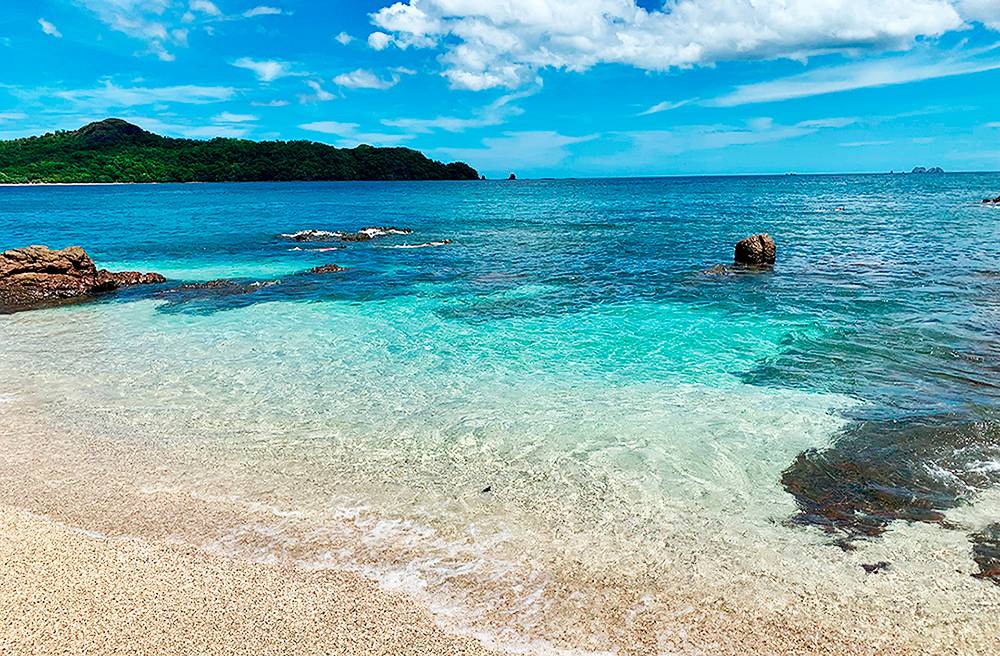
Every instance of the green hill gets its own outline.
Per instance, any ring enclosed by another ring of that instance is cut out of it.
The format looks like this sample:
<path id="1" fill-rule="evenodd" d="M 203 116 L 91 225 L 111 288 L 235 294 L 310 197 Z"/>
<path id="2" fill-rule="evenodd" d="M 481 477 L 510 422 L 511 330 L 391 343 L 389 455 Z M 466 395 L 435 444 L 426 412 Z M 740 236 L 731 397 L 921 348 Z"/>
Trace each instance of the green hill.
<path id="1" fill-rule="evenodd" d="M 345 149 L 308 141 L 254 141 L 229 138 L 202 140 L 168 138 L 151 133 L 121 119 L 109 118 L 78 129 L 0 142 L 0 183 L 64 182 L 203 182 L 250 181 L 388 180 L 471 180 L 479 177 L 474 169 L 463 163 L 446 164 L 429 159 L 420 152 L 406 148 L 379 148 L 366 145 Z"/>

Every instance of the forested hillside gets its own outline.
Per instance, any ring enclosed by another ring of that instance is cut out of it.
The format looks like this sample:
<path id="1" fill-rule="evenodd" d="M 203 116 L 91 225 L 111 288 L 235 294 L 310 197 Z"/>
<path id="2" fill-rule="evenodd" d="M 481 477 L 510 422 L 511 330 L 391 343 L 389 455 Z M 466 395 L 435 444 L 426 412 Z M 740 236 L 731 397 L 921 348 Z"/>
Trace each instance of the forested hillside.
<path id="1" fill-rule="evenodd" d="M 196 182 L 253 181 L 385 180 L 455 180 L 478 179 L 477 171 L 463 163 L 446 164 L 429 159 L 420 152 L 406 148 L 382 148 L 363 145 L 348 150 L 310 141 L 253 141 L 229 138 L 198 140 L 161 137 L 120 119 L 109 118 L 72 131 L 62 131 L 39 136 L 0 142 L 0 183 L 59 182 Z"/>

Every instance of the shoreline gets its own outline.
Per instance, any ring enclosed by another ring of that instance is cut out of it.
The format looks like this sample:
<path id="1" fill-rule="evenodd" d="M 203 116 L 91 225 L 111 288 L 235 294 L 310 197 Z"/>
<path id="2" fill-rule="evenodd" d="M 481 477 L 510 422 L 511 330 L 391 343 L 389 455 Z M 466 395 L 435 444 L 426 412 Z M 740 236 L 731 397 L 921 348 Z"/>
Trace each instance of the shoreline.
<path id="1" fill-rule="evenodd" d="M 0 560 L 5 566 L 0 588 L 0 652 L 12 655 L 50 653 L 348 654 L 487 656 L 490 652 L 473 639 L 449 635 L 437 626 L 428 612 L 401 595 L 385 592 L 374 583 L 355 574 L 249 562 L 209 554 L 186 547 L 131 538 L 109 538 L 69 527 L 20 509 L 0 504 Z"/>

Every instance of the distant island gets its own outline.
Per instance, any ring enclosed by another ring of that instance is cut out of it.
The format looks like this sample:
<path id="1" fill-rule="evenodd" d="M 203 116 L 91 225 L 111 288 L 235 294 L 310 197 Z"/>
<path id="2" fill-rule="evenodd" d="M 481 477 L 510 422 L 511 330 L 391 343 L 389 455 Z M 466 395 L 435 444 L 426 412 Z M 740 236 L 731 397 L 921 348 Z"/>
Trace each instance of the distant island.
<path id="1" fill-rule="evenodd" d="M 0 142 L 0 183 L 109 183 L 376 180 L 474 180 L 480 177 L 476 170 L 464 163 L 443 163 L 432 160 L 416 150 L 399 147 L 386 148 L 363 145 L 347 149 L 309 141 L 254 141 L 230 138 L 203 140 L 162 137 L 121 119 L 109 118 L 77 129 Z"/>
<path id="2" fill-rule="evenodd" d="M 946 172 L 940 167 L 935 167 L 927 168 L 918 166 L 912 169 L 911 174 L 940 174 Z"/>

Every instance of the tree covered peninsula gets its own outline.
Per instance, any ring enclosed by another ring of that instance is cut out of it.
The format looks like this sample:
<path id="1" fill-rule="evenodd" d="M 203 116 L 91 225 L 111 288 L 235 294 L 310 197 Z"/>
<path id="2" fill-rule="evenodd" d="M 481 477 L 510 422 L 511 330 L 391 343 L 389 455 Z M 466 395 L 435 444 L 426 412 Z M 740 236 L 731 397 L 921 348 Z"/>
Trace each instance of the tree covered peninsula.
<path id="1" fill-rule="evenodd" d="M 429 159 L 418 151 L 401 147 L 385 148 L 363 145 L 346 149 L 308 141 L 254 141 L 229 138 L 201 140 L 162 137 L 120 119 L 110 118 L 77 129 L 0 142 L 0 183 L 95 183 L 369 180 L 478 180 L 478 171 L 463 163 L 443 163 Z"/>

